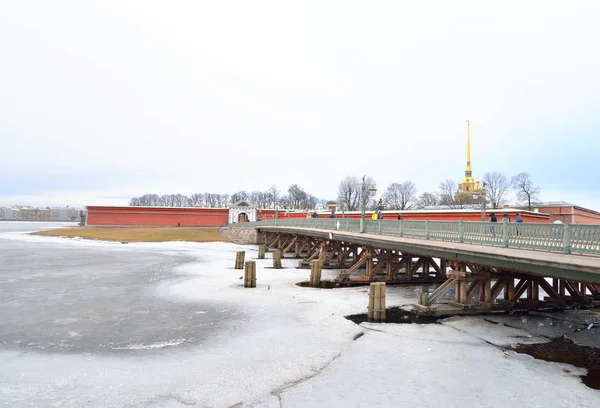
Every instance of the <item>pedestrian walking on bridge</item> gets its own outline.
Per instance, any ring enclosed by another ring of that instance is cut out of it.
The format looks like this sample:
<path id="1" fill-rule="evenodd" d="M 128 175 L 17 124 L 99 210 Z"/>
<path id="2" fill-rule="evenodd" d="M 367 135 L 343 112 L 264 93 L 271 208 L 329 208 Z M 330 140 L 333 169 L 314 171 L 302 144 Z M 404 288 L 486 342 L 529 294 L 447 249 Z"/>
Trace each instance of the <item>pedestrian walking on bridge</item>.
<path id="1" fill-rule="evenodd" d="M 497 218 L 495 214 L 496 213 L 492 213 L 494 212 L 490 213 L 490 222 L 495 223 L 497 222 Z M 495 236 L 495 229 L 493 225 L 491 227 L 491 231 L 494 238 Z"/>

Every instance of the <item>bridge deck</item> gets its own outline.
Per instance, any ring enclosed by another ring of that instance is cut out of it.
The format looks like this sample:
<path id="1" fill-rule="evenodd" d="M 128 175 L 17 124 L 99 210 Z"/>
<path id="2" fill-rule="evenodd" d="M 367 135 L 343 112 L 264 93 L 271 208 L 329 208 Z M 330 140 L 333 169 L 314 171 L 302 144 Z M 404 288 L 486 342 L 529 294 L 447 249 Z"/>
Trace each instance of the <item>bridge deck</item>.
<path id="1" fill-rule="evenodd" d="M 280 226 L 260 226 L 259 230 L 269 232 L 277 232 L 297 234 L 335 240 L 387 249 L 396 249 L 403 252 L 419 255 L 437 257 L 467 263 L 473 263 L 498 268 L 503 268 L 546 277 L 564 278 L 600 284 L 600 256 L 590 255 L 569 254 L 528 249 L 507 248 L 472 244 L 411 238 L 315 228 Z"/>

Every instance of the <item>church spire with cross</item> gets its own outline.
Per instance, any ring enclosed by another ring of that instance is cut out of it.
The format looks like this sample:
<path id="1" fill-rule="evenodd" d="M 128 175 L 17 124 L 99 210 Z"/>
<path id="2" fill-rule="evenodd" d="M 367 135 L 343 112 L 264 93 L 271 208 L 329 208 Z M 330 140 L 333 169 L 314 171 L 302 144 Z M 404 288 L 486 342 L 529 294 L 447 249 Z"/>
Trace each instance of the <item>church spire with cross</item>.
<path id="1" fill-rule="evenodd" d="M 468 195 L 473 195 L 474 192 L 481 193 L 480 180 L 474 180 L 472 176 L 471 157 L 471 148 L 470 150 L 471 134 L 470 122 L 471 121 L 467 120 L 467 158 L 465 171 L 465 175 L 458 187 L 460 193 L 464 193 Z"/>

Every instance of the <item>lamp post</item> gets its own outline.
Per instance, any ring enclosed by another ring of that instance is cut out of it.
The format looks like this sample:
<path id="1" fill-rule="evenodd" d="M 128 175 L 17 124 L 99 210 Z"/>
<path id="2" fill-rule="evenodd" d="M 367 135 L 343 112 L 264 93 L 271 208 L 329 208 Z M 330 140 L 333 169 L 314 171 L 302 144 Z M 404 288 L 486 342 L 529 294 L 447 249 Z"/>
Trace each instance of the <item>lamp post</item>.
<path id="1" fill-rule="evenodd" d="M 365 181 L 366 175 L 362 176 L 361 189 L 361 214 L 360 227 L 359 229 L 361 233 L 365 233 L 365 219 L 366 203 L 370 194 L 375 194 L 377 190 L 374 186 L 369 189 L 367 193 L 366 188 Z"/>

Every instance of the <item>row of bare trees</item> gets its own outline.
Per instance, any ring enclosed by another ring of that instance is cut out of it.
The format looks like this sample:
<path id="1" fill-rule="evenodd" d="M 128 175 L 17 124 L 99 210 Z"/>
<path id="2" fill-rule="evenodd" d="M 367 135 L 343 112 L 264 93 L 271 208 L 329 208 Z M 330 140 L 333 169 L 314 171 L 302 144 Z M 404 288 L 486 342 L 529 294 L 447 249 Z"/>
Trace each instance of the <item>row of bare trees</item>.
<path id="1" fill-rule="evenodd" d="M 458 184 L 455 180 L 447 179 L 440 183 L 437 192 L 423 192 L 419 194 L 416 186 L 412 181 L 394 182 L 385 189 L 377 201 L 369 191 L 377 185 L 373 178 L 367 177 L 363 180 L 353 176 L 348 176 L 339 183 L 337 199 L 343 210 L 350 211 L 357 211 L 361 209 L 361 193 L 367 209 L 382 209 L 401 210 L 418 209 L 436 205 L 451 208 L 463 208 L 468 205 L 482 203 L 471 196 L 458 191 Z M 242 190 L 232 194 L 198 193 L 188 196 L 181 194 L 160 195 L 148 194 L 130 199 L 130 206 L 187 207 L 223 208 L 228 207 L 240 201 L 245 201 L 259 208 L 312 209 L 325 206 L 326 201 L 309 194 L 297 184 L 291 184 L 284 194 L 273 184 L 268 190 L 248 192 Z M 504 174 L 497 172 L 489 172 L 484 175 L 482 182 L 485 189 L 485 198 L 491 208 L 500 208 L 509 201 L 509 193 L 514 192 L 518 200 L 530 209 L 539 200 L 540 188 L 533 183 L 529 174 L 524 172 L 517 174 L 509 180 Z"/>
<path id="2" fill-rule="evenodd" d="M 485 191 L 485 200 L 494 209 L 500 208 L 510 200 L 509 193 L 514 192 L 519 203 L 531 210 L 533 205 L 539 201 L 540 188 L 534 184 L 529 173 L 523 172 L 516 174 L 509 180 L 504 174 L 497 172 L 489 172 L 484 175 L 482 182 L 482 186 Z M 473 203 L 473 199 L 471 195 L 465 194 L 457 191 L 457 183 L 451 179 L 447 179 L 439 184 L 439 205 L 445 205 L 452 208 L 462 208 L 467 205 Z"/>
<path id="3" fill-rule="evenodd" d="M 288 189 L 286 194 L 281 194 L 281 191 L 273 184 L 268 190 L 248 192 L 242 190 L 232 194 L 204 193 L 196 193 L 189 196 L 181 194 L 170 194 L 164 195 L 150 194 L 146 194 L 139 197 L 134 197 L 130 199 L 129 205 L 136 206 L 177 207 L 186 207 L 225 208 L 235 204 L 241 201 L 245 201 L 258 208 L 270 208 L 313 209 L 319 205 L 323 205 L 326 200 L 321 200 L 306 192 L 298 184 L 292 184 Z"/>
<path id="4" fill-rule="evenodd" d="M 340 182 L 338 189 L 338 201 L 344 210 L 356 211 L 361 209 L 360 200 L 362 187 L 367 209 L 378 209 L 402 210 L 417 209 L 433 206 L 445 206 L 449 208 L 463 208 L 468 205 L 481 204 L 481 199 L 475 200 L 472 195 L 458 192 L 458 184 L 455 180 L 447 179 L 441 182 L 437 192 L 424 192 L 419 195 L 415 184 L 411 181 L 395 182 L 389 185 L 381 195 L 380 199 L 376 202 L 368 193 L 369 189 L 376 185 L 375 180 L 366 177 L 363 188 L 361 180 L 356 177 L 348 176 Z M 524 172 L 517 174 L 509 180 L 504 174 L 497 172 L 488 172 L 483 176 L 482 185 L 485 189 L 485 199 L 491 208 L 500 208 L 509 201 L 509 193 L 514 192 L 518 201 L 530 209 L 539 199 L 540 188 L 533 183 L 529 174 Z"/>

